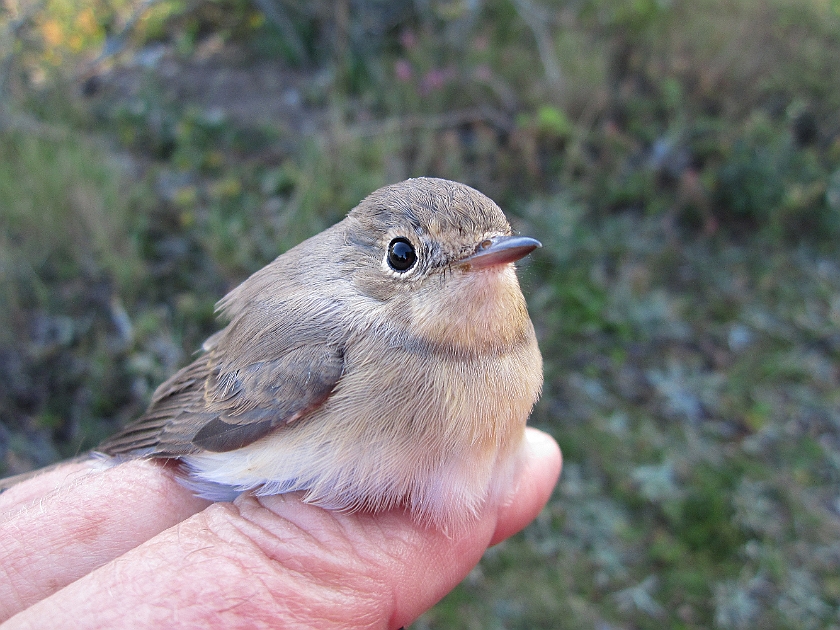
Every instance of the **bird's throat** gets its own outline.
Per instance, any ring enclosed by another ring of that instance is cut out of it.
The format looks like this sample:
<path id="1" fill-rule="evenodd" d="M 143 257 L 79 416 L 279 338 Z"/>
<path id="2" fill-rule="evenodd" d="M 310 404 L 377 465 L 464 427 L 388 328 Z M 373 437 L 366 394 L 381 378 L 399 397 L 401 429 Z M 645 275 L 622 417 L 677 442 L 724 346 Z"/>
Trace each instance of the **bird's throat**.
<path id="1" fill-rule="evenodd" d="M 419 292 L 411 302 L 411 328 L 415 335 L 427 341 L 430 345 L 471 354 L 503 353 L 513 347 L 529 340 L 533 333 L 524 298 L 519 287 L 513 266 L 509 264 L 480 271 L 466 271 L 454 274 L 439 286 L 430 287 L 431 296 L 425 291 Z"/>

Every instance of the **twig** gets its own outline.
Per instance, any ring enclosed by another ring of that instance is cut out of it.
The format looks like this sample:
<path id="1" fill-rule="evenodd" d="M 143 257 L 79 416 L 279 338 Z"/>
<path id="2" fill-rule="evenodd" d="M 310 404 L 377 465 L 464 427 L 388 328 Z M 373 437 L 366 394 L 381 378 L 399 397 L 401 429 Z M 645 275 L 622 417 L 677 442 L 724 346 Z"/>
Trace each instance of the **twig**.
<path id="1" fill-rule="evenodd" d="M 10 51 L 0 63 L 0 111 L 4 108 L 7 95 L 7 88 L 15 58 L 16 48 L 15 44 L 21 32 L 41 10 L 46 3 L 46 0 L 39 0 L 31 5 L 25 12 L 16 19 L 11 20 L 8 24 L 8 35 Z"/>
<path id="2" fill-rule="evenodd" d="M 380 121 L 352 126 L 347 129 L 348 133 L 359 138 L 366 138 L 390 133 L 414 131 L 418 129 L 425 130 L 434 130 L 450 128 L 477 122 L 484 122 L 502 131 L 511 131 L 513 124 L 511 118 L 496 110 L 485 107 L 480 107 L 436 115 L 426 116 L 412 115 L 401 117 L 393 117 Z"/>
<path id="3" fill-rule="evenodd" d="M 304 46 L 285 10 L 280 0 L 253 0 L 263 14 L 280 30 L 285 42 L 299 60 L 305 61 L 308 56 Z"/>
<path id="4" fill-rule="evenodd" d="M 559 90 L 562 83 L 562 73 L 556 57 L 556 53 L 548 27 L 549 16 L 545 10 L 536 6 L 529 0 L 512 0 L 514 6 L 522 19 L 531 30 L 535 38 L 538 50 L 547 80 L 553 89 Z"/>
<path id="5" fill-rule="evenodd" d="M 87 75 L 94 68 L 98 66 L 108 59 L 114 57 L 125 49 L 128 38 L 137 23 L 149 9 L 163 0 L 143 0 L 134 10 L 118 33 L 107 37 L 100 53 L 96 58 L 86 64 L 76 73 L 76 77 Z"/>

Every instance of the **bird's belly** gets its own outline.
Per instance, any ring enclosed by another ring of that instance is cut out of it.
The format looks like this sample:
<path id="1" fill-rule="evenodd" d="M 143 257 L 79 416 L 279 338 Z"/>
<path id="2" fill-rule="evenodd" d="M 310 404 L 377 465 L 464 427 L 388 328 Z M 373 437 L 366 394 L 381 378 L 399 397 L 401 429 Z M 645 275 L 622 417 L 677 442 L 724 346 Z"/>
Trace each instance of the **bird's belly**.
<path id="1" fill-rule="evenodd" d="M 541 363 L 535 343 L 498 357 L 461 359 L 423 358 L 407 349 L 389 348 L 388 360 L 365 363 L 365 354 L 348 355 L 345 374 L 326 402 L 317 411 L 235 452 L 194 454 L 183 458 L 194 472 L 193 483 L 200 491 L 202 482 L 265 494 L 304 491 L 306 501 L 334 509 L 383 509 L 404 504 L 420 517 L 445 527 L 459 523 L 479 509 L 490 490 L 492 476 L 499 460 L 508 460 L 518 449 L 526 420 L 539 393 L 542 380 Z M 415 363 L 414 370 L 389 370 L 394 363 Z"/>

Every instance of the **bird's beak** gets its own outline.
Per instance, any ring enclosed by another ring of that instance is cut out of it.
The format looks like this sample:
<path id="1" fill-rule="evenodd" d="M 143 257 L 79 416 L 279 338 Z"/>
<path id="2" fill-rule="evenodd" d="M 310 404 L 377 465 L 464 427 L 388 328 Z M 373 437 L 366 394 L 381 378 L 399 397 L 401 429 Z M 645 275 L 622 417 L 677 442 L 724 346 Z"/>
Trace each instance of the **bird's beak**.
<path id="1" fill-rule="evenodd" d="M 496 236 L 484 240 L 478 244 L 475 253 L 461 259 L 460 263 L 474 269 L 486 268 L 492 266 L 506 264 L 520 259 L 527 255 L 535 249 L 542 246 L 540 242 L 532 238 L 520 236 Z"/>

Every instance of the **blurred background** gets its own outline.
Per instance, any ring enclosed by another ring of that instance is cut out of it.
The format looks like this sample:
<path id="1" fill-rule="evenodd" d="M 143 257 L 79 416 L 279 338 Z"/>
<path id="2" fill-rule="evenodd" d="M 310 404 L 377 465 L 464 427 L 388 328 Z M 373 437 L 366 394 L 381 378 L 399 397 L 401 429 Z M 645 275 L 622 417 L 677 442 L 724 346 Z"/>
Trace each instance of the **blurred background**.
<path id="1" fill-rule="evenodd" d="M 433 175 L 466 182 L 497 200 L 520 232 L 540 238 L 545 246 L 521 265 L 520 274 L 546 362 L 546 389 L 531 422 L 555 435 L 565 453 L 564 475 L 547 509 L 527 531 L 490 550 L 462 585 L 416 623 L 415 628 L 792 628 L 840 628 L 840 2 L 834 0 L 201 0 L 0 0 L 0 475 L 21 472 L 85 450 L 143 411 L 155 386 L 189 359 L 217 326 L 213 304 L 229 289 L 291 246 L 339 219 L 371 190 L 410 176 Z"/>

